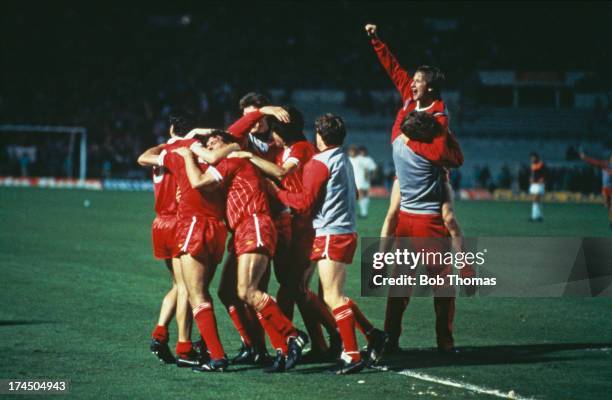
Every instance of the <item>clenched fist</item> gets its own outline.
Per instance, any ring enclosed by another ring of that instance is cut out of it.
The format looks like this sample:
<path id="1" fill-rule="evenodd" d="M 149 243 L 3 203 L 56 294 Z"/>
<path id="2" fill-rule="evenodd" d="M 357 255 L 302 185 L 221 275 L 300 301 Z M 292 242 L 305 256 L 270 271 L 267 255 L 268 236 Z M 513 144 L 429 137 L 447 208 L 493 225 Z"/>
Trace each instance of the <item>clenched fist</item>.
<path id="1" fill-rule="evenodd" d="M 373 24 L 367 24 L 365 27 L 365 31 L 366 31 L 369 37 L 377 37 L 377 26 Z"/>

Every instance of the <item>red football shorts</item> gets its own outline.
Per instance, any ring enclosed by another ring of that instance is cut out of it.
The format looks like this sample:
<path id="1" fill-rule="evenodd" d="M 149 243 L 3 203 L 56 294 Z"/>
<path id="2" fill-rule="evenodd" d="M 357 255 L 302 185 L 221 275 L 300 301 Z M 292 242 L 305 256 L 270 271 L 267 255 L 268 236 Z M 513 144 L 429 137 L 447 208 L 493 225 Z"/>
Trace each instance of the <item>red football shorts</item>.
<path id="1" fill-rule="evenodd" d="M 313 261 L 317 261 L 323 259 L 329 259 L 333 261 L 341 262 L 347 264 L 351 264 L 357 245 L 357 233 L 350 233 L 348 234 L 334 234 L 315 237 L 312 247 L 310 258 Z"/>
<path id="2" fill-rule="evenodd" d="M 312 225 L 312 219 L 298 214 L 293 216 L 292 223 L 292 237 L 291 248 L 292 254 L 301 259 L 310 260 L 310 257 L 315 237 L 315 231 Z"/>
<path id="3" fill-rule="evenodd" d="M 152 241 L 154 257 L 160 259 L 172 259 L 175 246 L 175 237 L 177 221 L 176 215 L 159 215 L 153 220 L 152 227 Z"/>
<path id="4" fill-rule="evenodd" d="M 441 240 L 437 241 L 429 238 L 444 238 L 451 237 L 448 230 L 445 226 L 441 214 L 416 214 L 400 211 L 398 224 L 395 233 L 396 237 L 411 237 L 411 245 L 415 251 L 423 250 L 427 252 L 445 252 L 450 250 L 448 240 Z M 430 276 L 447 276 L 451 271 L 451 265 L 428 265 L 427 271 Z"/>
<path id="5" fill-rule="evenodd" d="M 449 237 L 450 235 L 444 224 L 441 214 L 416 214 L 400 211 L 399 218 L 395 233 L 395 236 L 400 237 Z"/>
<path id="6" fill-rule="evenodd" d="M 606 198 L 612 197 L 612 187 L 606 187 L 602 188 L 602 195 Z"/>
<path id="7" fill-rule="evenodd" d="M 200 216 L 192 216 L 192 219 L 185 218 L 178 221 L 177 228 L 175 252 L 175 256 L 186 253 L 190 254 L 193 257 L 210 265 L 216 265 L 222 261 L 227 233 L 225 226 L 222 222 L 215 218 Z"/>
<path id="8" fill-rule="evenodd" d="M 260 253 L 272 257 L 275 251 L 277 236 L 276 230 L 270 216 L 266 214 L 255 214 L 243 220 L 236 228 L 233 236 L 234 242 L 234 249 L 237 256 L 248 253 Z"/>

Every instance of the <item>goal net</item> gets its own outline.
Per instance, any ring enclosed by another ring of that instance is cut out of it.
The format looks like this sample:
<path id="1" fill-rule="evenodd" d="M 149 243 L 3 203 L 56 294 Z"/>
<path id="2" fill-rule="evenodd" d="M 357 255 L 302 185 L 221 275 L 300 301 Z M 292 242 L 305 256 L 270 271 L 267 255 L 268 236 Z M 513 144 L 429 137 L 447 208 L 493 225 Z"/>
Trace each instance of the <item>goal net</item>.
<path id="1" fill-rule="evenodd" d="M 0 176 L 27 177 L 54 177 L 77 178 L 84 181 L 87 176 L 87 130 L 83 127 L 49 126 L 29 125 L 6 125 L 0 125 Z"/>

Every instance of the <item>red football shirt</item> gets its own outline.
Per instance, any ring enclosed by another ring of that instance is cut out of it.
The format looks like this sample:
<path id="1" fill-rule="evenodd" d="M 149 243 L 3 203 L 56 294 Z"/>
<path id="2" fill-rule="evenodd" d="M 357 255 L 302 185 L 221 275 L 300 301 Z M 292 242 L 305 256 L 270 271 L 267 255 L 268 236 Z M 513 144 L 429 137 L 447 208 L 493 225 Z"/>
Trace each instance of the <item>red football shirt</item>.
<path id="1" fill-rule="evenodd" d="M 293 163 L 297 166 L 282 178 L 281 183 L 282 188 L 287 190 L 292 193 L 301 192 L 303 187 L 302 182 L 302 174 L 305 164 L 312 158 L 315 153 L 314 145 L 307 141 L 298 141 L 282 151 L 278 152 L 276 155 L 275 162 L 278 166 L 282 166 L 287 162 Z"/>
<path id="2" fill-rule="evenodd" d="M 411 92 L 412 77 L 399 63 L 384 42 L 377 38 L 372 38 L 372 44 L 381 64 L 396 87 L 402 98 L 403 106 L 398 112 L 392 130 L 391 143 L 401 134 L 401 125 L 407 115 L 412 111 L 425 112 L 432 114 L 444 129 L 444 133 L 436 138 L 430 143 L 426 143 L 414 141 L 409 141 L 408 146 L 417 154 L 440 166 L 447 167 L 457 167 L 463 164 L 463 154 L 457 141 L 448 129 L 449 123 L 448 114 L 443 100 L 436 100 L 428 107 L 417 109 Z"/>
<path id="3" fill-rule="evenodd" d="M 248 160 L 237 158 L 226 158 L 221 161 L 214 167 L 210 167 L 215 177 L 222 185 L 223 191 L 226 196 L 226 214 L 228 225 L 233 231 L 241 222 L 255 214 L 269 214 L 269 206 L 265 190 L 262 184 L 262 181 L 258 171 Z"/>
<path id="4" fill-rule="evenodd" d="M 192 188 L 187 175 L 183 157 L 175 153 L 171 150 L 180 147 L 189 147 L 198 140 L 194 139 L 177 139 L 173 143 L 168 145 L 160 155 L 159 160 L 159 165 L 166 168 L 172 172 L 176 178 L 177 185 L 180 192 L 180 198 L 177 211 L 179 218 L 189 218 L 193 216 L 213 217 L 223 220 L 223 200 L 221 194 L 214 192 L 207 192 L 203 193 L 196 189 Z M 205 163 L 198 163 L 204 173 L 209 166 Z"/>
<path id="5" fill-rule="evenodd" d="M 176 200 L 177 184 L 174 174 L 169 170 L 162 166 L 154 166 L 152 176 L 154 187 L 155 211 L 158 216 L 165 215 L 176 215 L 178 207 L 177 201 Z M 164 149 L 169 145 L 165 144 Z"/>

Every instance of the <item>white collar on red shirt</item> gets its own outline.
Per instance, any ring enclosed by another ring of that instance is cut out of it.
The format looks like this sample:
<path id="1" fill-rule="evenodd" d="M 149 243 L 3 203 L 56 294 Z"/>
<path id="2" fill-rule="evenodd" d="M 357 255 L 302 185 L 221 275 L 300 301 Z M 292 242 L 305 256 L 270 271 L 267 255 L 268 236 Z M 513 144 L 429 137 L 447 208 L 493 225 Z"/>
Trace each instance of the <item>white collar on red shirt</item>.
<path id="1" fill-rule="evenodd" d="M 437 100 L 435 100 L 428 106 L 423 108 L 415 107 L 415 111 L 416 111 L 420 112 L 425 111 L 430 109 L 436 104 Z"/>

